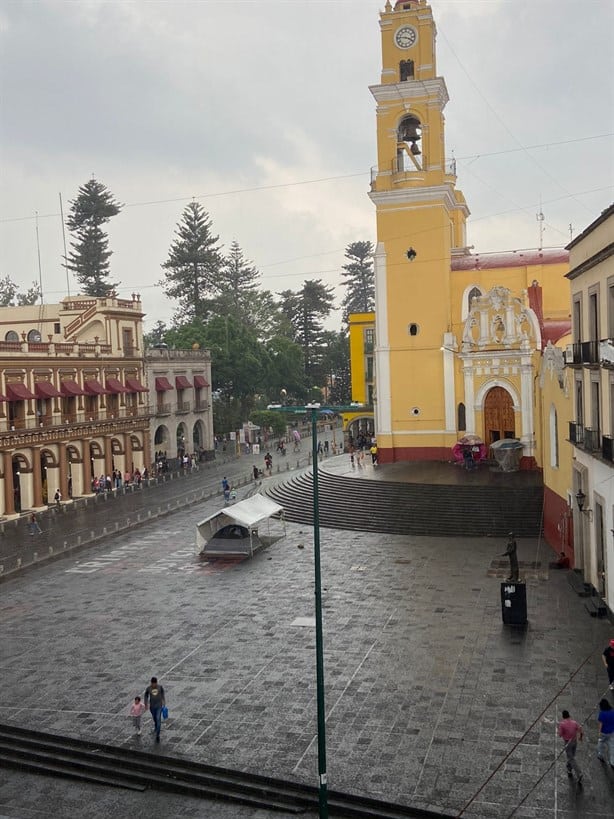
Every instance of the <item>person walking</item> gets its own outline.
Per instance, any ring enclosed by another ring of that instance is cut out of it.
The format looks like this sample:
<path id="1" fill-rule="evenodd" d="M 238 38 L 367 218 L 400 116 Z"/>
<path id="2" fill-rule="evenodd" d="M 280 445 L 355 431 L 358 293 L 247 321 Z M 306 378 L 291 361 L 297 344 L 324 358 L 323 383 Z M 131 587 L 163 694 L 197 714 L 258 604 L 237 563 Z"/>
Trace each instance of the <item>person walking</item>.
<path id="1" fill-rule="evenodd" d="M 152 677 L 149 686 L 145 689 L 144 698 L 145 709 L 149 708 L 154 724 L 154 729 L 156 736 L 156 742 L 160 743 L 160 737 L 162 709 L 165 705 L 165 695 L 163 686 L 159 685 L 158 681 L 156 677 Z"/>
<path id="2" fill-rule="evenodd" d="M 376 443 L 373 443 L 371 447 L 370 448 L 370 452 L 372 459 L 372 465 L 374 466 L 378 464 L 378 451 Z"/>
<path id="3" fill-rule="evenodd" d="M 34 536 L 36 534 L 42 534 L 42 531 L 38 523 L 36 515 L 32 513 L 29 519 L 29 531 L 31 536 Z"/>
<path id="4" fill-rule="evenodd" d="M 60 491 L 58 487 L 54 496 L 54 500 L 56 504 L 56 507 L 59 508 L 61 504 L 61 500 L 62 496 Z"/>
<path id="5" fill-rule="evenodd" d="M 614 690 L 614 639 L 610 639 L 609 644 L 603 652 L 602 659 L 608 675 L 610 690 Z"/>
<path id="6" fill-rule="evenodd" d="M 140 696 L 136 696 L 130 710 L 130 715 L 132 718 L 134 728 L 137 735 L 141 735 L 141 719 L 142 715 L 146 709 L 144 704 L 142 701 Z"/>
<path id="7" fill-rule="evenodd" d="M 578 786 L 582 787 L 583 774 L 575 758 L 577 749 L 577 742 L 583 740 L 583 730 L 580 724 L 571 718 L 568 710 L 562 710 L 562 719 L 558 727 L 558 735 L 562 738 L 565 743 L 566 763 L 567 773 L 570 778 L 576 773 Z"/>
<path id="8" fill-rule="evenodd" d="M 599 703 L 599 711 L 598 715 L 599 737 L 597 747 L 597 756 L 599 760 L 604 763 L 608 761 L 612 769 L 614 769 L 614 710 L 607 698 L 602 698 Z"/>
<path id="9" fill-rule="evenodd" d="M 231 488 L 226 476 L 224 476 L 222 482 L 222 487 L 224 499 L 226 506 L 229 502 L 230 498 L 230 492 Z"/>

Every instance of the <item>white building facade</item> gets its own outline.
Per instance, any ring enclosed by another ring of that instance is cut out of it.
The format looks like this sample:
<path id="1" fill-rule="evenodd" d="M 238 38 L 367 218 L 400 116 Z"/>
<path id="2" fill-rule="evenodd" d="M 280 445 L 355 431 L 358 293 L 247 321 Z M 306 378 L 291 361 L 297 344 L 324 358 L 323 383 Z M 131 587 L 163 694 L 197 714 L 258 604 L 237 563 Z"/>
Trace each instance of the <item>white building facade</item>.
<path id="1" fill-rule="evenodd" d="M 568 367 L 573 368 L 574 417 L 569 426 L 569 439 L 574 448 L 573 480 L 575 565 L 582 570 L 585 581 L 591 583 L 610 609 L 614 611 L 614 257 L 614 204 L 569 244 L 570 270 L 568 274 L 571 284 L 573 345 L 566 355 Z"/>

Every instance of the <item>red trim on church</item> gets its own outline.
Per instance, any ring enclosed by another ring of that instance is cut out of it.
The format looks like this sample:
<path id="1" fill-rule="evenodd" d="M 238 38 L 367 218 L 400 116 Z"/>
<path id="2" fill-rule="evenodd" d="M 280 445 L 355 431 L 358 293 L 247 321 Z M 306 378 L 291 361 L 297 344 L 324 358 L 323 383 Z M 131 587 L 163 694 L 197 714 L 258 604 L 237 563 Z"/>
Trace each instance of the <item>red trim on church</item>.
<path id="1" fill-rule="evenodd" d="M 569 252 L 564 249 L 553 249 L 512 251 L 480 254 L 469 254 L 465 256 L 454 256 L 451 260 L 451 271 L 461 271 L 495 269 L 562 263 L 569 263 Z"/>

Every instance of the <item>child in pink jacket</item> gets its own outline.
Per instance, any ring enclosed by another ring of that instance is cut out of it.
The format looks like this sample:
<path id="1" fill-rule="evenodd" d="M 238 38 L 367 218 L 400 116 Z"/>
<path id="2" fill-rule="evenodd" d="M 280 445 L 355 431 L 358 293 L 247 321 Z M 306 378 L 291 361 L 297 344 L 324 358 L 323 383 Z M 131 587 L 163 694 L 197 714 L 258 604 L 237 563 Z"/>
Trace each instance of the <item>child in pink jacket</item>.
<path id="1" fill-rule="evenodd" d="M 137 735 L 141 735 L 141 717 L 145 710 L 145 706 L 142 702 L 140 696 L 136 696 L 130 710 L 130 715 L 132 718 L 135 731 Z"/>

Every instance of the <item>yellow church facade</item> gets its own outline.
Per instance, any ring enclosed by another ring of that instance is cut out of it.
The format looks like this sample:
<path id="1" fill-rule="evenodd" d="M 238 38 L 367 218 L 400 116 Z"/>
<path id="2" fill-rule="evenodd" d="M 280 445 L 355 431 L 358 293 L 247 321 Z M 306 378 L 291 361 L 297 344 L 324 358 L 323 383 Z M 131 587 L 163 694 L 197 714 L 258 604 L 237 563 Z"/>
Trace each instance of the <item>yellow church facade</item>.
<path id="1" fill-rule="evenodd" d="M 467 247 L 466 226 L 469 208 L 457 187 L 454 162 L 446 159 L 444 111 L 448 96 L 444 79 L 436 74 L 436 32 L 431 9 L 424 0 L 402 0 L 393 8 L 389 2 L 380 17 L 382 44 L 382 70 L 380 83 L 370 88 L 377 105 L 378 162 L 372 173 L 370 197 L 376 208 L 377 240 L 374 261 L 376 292 L 374 411 L 380 461 L 447 459 L 461 432 L 475 432 L 489 444 L 503 437 L 521 440 L 525 465 L 536 464 L 539 442 L 535 393 L 542 352 L 548 341 L 555 342 L 569 329 L 568 252 L 560 248 L 487 254 L 477 254 Z"/>

